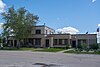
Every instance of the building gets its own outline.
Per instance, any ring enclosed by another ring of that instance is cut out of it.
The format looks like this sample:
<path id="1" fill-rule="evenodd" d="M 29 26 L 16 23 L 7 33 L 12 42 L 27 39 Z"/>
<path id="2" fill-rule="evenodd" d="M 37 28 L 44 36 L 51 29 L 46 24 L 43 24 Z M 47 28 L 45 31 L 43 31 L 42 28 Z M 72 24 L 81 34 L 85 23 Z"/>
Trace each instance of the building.
<path id="1" fill-rule="evenodd" d="M 95 34 L 55 34 L 55 30 L 47 26 L 43 25 L 39 26 L 37 26 L 33 27 L 33 29 L 31 33 L 31 37 L 30 35 L 29 37 L 24 39 L 23 43 L 29 45 L 31 45 L 33 47 L 67 47 L 65 46 L 69 45 L 74 48 L 77 47 L 78 44 L 88 44 L 86 45 L 92 44 L 96 44 L 97 42 L 97 35 Z M 8 44 L 11 44 L 12 46 L 16 46 L 18 43 L 16 39 L 13 38 L 15 37 L 9 37 L 8 40 Z"/>

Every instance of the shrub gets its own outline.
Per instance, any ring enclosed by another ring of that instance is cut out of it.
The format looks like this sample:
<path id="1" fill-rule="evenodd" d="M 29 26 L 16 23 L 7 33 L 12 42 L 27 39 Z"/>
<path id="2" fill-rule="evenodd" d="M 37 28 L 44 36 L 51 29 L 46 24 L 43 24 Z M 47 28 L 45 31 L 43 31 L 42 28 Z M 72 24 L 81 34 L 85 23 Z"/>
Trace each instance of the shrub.
<path id="1" fill-rule="evenodd" d="M 78 43 L 77 48 L 82 49 L 82 45 L 80 43 L 79 45 Z"/>
<path id="2" fill-rule="evenodd" d="M 72 45 L 68 44 L 66 45 L 66 49 L 68 49 L 72 47 L 70 46 Z"/>
<path id="3" fill-rule="evenodd" d="M 79 44 L 78 46 L 77 44 L 77 48 L 81 51 L 84 50 L 88 52 L 89 50 L 88 45 L 86 44 Z"/>
<path id="4" fill-rule="evenodd" d="M 99 52 L 100 52 L 100 49 L 96 50 Z"/>
<path id="5" fill-rule="evenodd" d="M 96 50 L 99 49 L 99 45 L 97 44 L 90 44 L 89 48 L 90 46 L 90 49 Z"/>
<path id="6" fill-rule="evenodd" d="M 82 48 L 85 50 L 87 50 L 88 46 L 87 44 L 82 44 Z"/>
<path id="7" fill-rule="evenodd" d="M 8 44 L 7 43 L 3 43 L 4 48 L 5 47 L 8 47 Z"/>

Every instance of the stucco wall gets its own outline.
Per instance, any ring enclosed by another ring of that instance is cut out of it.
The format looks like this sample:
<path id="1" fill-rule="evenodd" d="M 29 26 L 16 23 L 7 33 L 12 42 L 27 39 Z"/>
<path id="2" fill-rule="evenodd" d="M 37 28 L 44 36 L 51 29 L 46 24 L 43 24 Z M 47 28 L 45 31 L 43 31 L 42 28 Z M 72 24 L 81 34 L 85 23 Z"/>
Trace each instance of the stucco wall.
<path id="1" fill-rule="evenodd" d="M 51 34 L 55 32 L 55 30 L 53 30 L 53 29 L 46 26 L 35 26 L 37 27 L 33 27 L 32 34 L 35 34 L 36 32 L 36 30 L 41 30 L 41 34 Z M 47 32 L 46 33 L 46 31 L 47 31 Z"/>

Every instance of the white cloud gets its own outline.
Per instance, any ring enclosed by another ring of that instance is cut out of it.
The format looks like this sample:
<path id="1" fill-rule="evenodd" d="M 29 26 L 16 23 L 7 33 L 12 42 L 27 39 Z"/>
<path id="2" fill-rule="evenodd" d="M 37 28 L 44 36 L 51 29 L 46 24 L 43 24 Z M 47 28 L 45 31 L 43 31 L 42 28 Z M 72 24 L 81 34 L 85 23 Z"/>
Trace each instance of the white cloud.
<path id="1" fill-rule="evenodd" d="M 1 30 L 4 23 L 0 23 L 0 28 Z"/>
<path id="2" fill-rule="evenodd" d="M 92 4 L 93 3 L 97 0 L 92 0 Z"/>
<path id="3" fill-rule="evenodd" d="M 98 27 L 100 27 L 100 24 L 98 24 Z"/>
<path id="4" fill-rule="evenodd" d="M 0 13 L 4 12 L 5 10 L 6 4 L 1 0 L 0 1 Z"/>
<path id="5" fill-rule="evenodd" d="M 75 28 L 71 27 L 65 27 L 61 29 L 57 29 L 56 31 L 63 34 L 69 34 L 67 33 L 71 34 L 75 34 L 79 32 L 79 30 Z"/>

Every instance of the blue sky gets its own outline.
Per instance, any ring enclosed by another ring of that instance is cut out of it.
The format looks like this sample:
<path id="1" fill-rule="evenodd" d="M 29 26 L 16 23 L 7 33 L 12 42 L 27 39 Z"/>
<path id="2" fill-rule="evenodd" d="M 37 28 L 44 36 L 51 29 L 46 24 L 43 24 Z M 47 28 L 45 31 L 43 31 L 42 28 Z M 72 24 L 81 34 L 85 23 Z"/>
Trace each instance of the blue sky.
<path id="1" fill-rule="evenodd" d="M 96 25 L 100 24 L 100 0 L 3 0 L 3 3 L 7 4 L 6 5 L 6 10 L 13 5 L 14 5 L 15 9 L 17 9 L 21 7 L 25 7 L 28 10 L 35 15 L 38 15 L 39 17 L 40 22 L 38 23 L 39 25 L 42 24 L 46 23 L 46 25 L 50 27 L 56 29 L 54 30 L 61 28 L 66 27 L 68 26 L 73 27 L 79 30 L 81 34 L 82 33 L 86 33 L 88 31 L 90 33 L 96 32 L 97 27 L 99 27 Z M 4 22 L 3 20 L 0 20 L 0 22 Z M 1 19 L 1 15 L 0 14 L 0 19 Z"/>

